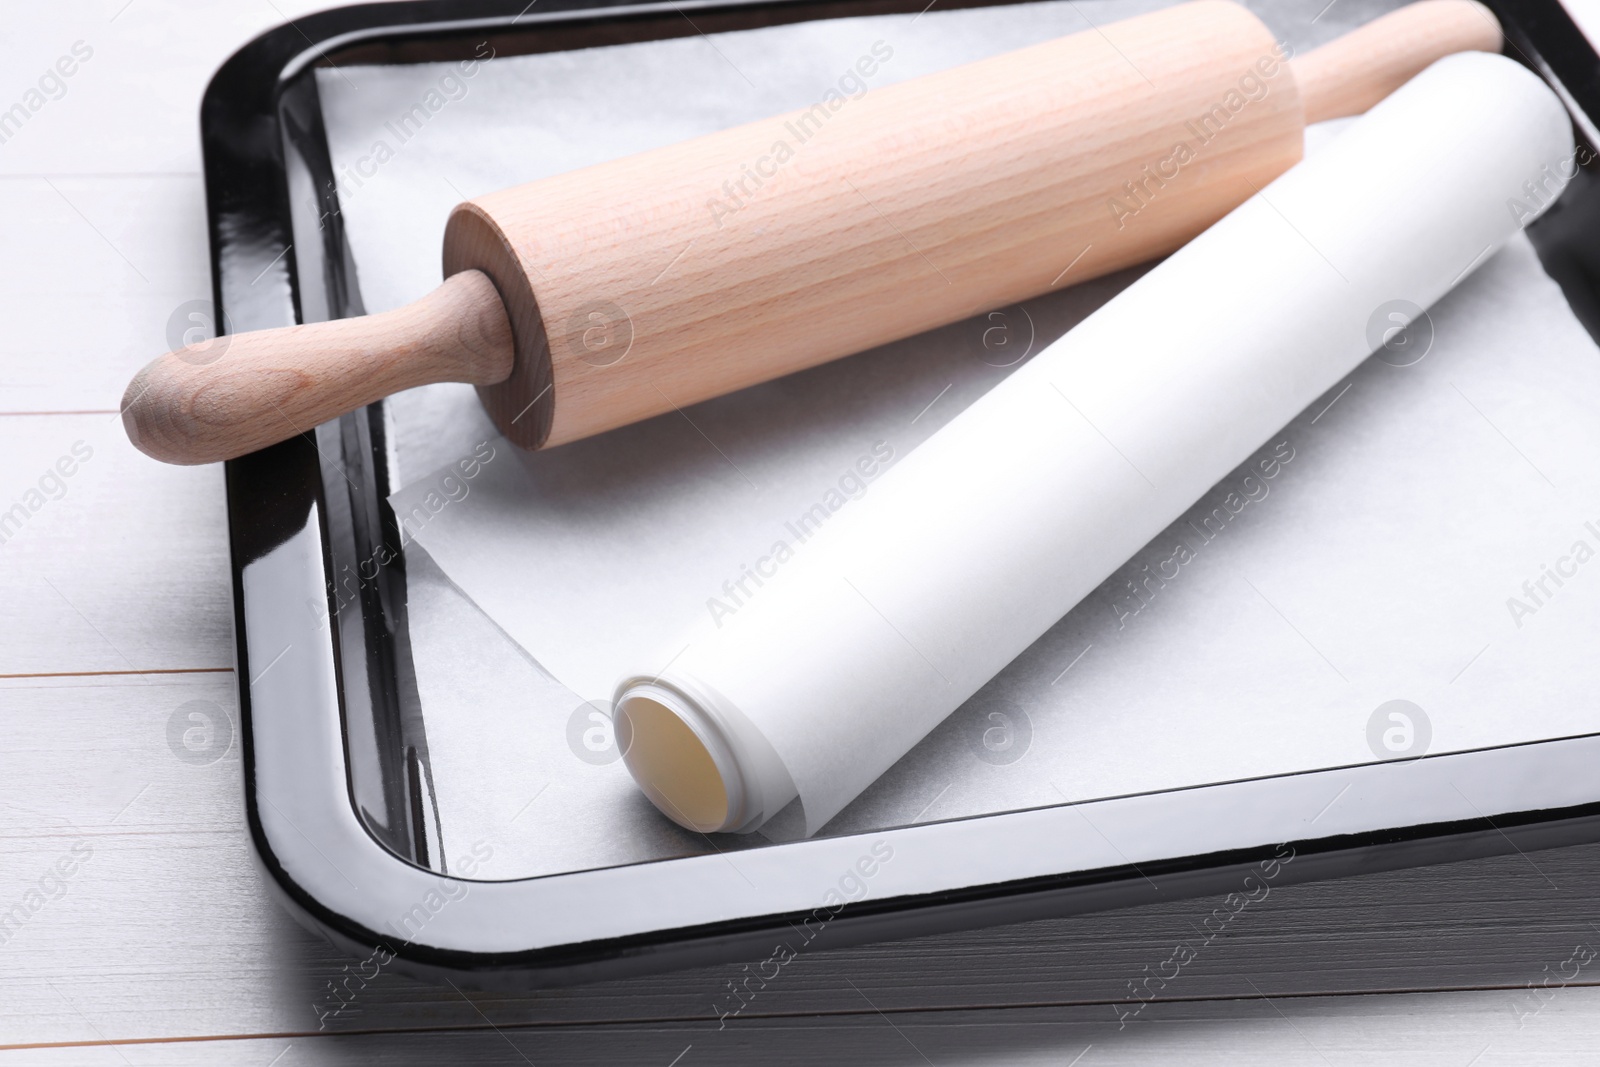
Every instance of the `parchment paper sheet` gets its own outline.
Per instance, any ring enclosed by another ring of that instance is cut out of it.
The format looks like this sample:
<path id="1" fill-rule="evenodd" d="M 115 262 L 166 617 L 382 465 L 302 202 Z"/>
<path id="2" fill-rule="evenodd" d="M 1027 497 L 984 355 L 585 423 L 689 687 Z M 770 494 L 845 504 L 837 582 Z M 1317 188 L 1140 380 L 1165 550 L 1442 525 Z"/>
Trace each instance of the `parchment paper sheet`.
<path id="1" fill-rule="evenodd" d="M 1406 698 L 1423 710 L 1430 752 L 1593 730 L 1599 668 L 1587 650 L 1600 622 L 1600 584 L 1582 569 L 1518 627 L 1506 604 L 1599 520 L 1600 361 L 1521 238 L 1434 309 L 1432 351 L 1414 367 L 1370 361 L 1284 431 L 1296 458 L 1154 599 L 1131 614 L 1126 585 L 1169 554 L 1160 537 L 842 813 L 826 833 L 1374 759 L 1367 723 L 1381 702 Z M 446 836 L 489 836 L 506 845 L 495 878 L 704 850 L 650 809 L 617 762 L 595 766 L 574 756 L 569 728 L 583 698 L 605 695 L 629 642 L 672 632 L 756 560 L 881 440 L 899 457 L 1001 377 L 1019 348 L 1038 350 L 1127 282 L 1108 279 L 702 406 L 579 445 L 528 458 L 504 447 L 416 534 L 451 577 L 568 688 L 542 675 L 415 550 L 410 553 L 413 637 Z M 894 40 L 888 80 L 1084 27 L 1069 4 L 884 19 L 880 28 L 859 20 L 574 54 L 493 61 L 343 204 L 368 309 L 396 306 L 436 285 L 443 215 L 460 197 L 812 101 L 875 38 Z M 371 67 L 319 74 L 336 164 L 359 161 L 390 120 L 437 83 L 444 69 Z M 468 389 L 437 387 L 396 398 L 402 506 L 426 491 L 427 475 L 493 435 Z M 1373 9 L 1341 5 L 1310 27 L 1317 3 L 1264 10 L 1276 29 L 1306 46 L 1371 16 Z M 1389 666 L 1383 691 L 1329 693 L 1333 667 L 1380 660 Z M 1081 3 L 1081 14 L 1100 21 L 1157 5 Z M 1232 487 L 1226 478 L 1201 506 L 1208 513 Z"/>

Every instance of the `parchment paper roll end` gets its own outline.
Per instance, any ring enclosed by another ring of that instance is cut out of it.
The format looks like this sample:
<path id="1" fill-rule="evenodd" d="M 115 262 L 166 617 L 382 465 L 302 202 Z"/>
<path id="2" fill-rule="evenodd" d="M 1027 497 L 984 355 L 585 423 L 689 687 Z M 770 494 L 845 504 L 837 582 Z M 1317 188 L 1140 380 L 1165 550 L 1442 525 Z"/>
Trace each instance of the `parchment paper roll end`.
<path id="1" fill-rule="evenodd" d="M 797 789 L 778 754 L 749 720 L 725 698 L 690 679 L 664 676 L 626 678 L 619 684 L 614 704 L 616 738 L 627 770 L 654 805 L 680 826 L 699 833 L 748 832 L 768 824 L 798 797 Z"/>

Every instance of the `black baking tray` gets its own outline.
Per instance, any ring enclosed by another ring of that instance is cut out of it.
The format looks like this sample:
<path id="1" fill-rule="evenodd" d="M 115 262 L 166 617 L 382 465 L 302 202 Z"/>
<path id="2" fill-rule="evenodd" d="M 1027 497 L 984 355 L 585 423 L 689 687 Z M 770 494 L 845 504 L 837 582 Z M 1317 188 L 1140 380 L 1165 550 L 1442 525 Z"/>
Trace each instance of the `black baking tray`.
<path id="1" fill-rule="evenodd" d="M 547 985 L 738 959 L 769 959 L 776 938 L 819 948 L 1231 891 L 1248 899 L 1253 884 L 1279 884 L 1600 840 L 1600 734 L 1238 781 L 743 850 L 703 855 L 508 881 L 483 881 L 444 871 L 425 729 L 408 643 L 404 553 L 392 511 L 383 412 L 377 405 L 225 465 L 247 813 L 255 853 L 291 913 L 338 946 L 414 975 L 483 988 Z M 927 0 L 771 0 L 677 5 L 540 0 L 424 0 L 351 6 L 304 17 L 259 36 L 223 64 L 204 94 L 201 121 L 216 320 L 231 332 L 362 314 L 313 76 L 319 65 L 467 60 L 486 39 L 499 56 L 554 51 L 845 16 L 925 11 Z M 1555 85 L 1574 115 L 1579 140 L 1592 146 L 1600 101 L 1600 62 L 1556 0 L 1490 3 L 1507 29 L 1508 51 Z M 1529 236 L 1589 333 L 1600 338 L 1600 179 L 1589 166 Z"/>

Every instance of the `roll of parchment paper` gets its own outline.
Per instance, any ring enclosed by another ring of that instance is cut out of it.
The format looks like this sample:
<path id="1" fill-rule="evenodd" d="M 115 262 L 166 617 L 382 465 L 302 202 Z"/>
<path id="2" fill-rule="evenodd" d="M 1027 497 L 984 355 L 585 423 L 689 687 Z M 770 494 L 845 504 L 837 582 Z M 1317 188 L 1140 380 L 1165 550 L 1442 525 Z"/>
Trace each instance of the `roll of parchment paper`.
<path id="1" fill-rule="evenodd" d="M 1427 308 L 1554 199 L 1573 167 L 1572 128 L 1559 100 L 1535 75 L 1503 56 L 1475 53 L 1443 59 L 1356 121 L 1335 142 L 1283 175 L 1033 359 L 892 468 L 865 499 L 794 550 L 794 558 L 722 627 L 682 635 L 619 684 L 616 732 L 630 773 L 664 814 L 690 829 L 812 834 L 1138 550 L 1382 343 L 1391 322 L 1385 306 Z"/>

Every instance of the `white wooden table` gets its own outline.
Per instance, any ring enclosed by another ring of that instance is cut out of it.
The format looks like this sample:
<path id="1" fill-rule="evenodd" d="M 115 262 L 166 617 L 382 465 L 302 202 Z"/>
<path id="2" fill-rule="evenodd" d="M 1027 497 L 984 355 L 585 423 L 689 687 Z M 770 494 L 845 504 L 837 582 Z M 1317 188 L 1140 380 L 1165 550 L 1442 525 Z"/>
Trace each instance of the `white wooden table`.
<path id="1" fill-rule="evenodd" d="M 1600 845 L 1277 889 L 1124 1027 L 1130 983 L 1156 968 L 1216 903 L 1203 900 L 801 957 L 725 1030 L 712 1009 L 736 966 L 518 996 L 466 994 L 384 973 L 319 1029 L 348 961 L 295 925 L 274 903 L 248 852 L 237 742 L 213 764 L 181 761 L 168 744 L 169 723 L 190 700 L 213 700 L 236 719 L 221 468 L 177 469 L 143 459 L 125 442 L 115 410 L 128 375 L 166 345 L 168 318 L 181 303 L 210 295 L 196 106 L 211 71 L 248 37 L 318 5 L 301 0 L 74 0 L 46 5 L 6 0 L 0 31 L 0 113 L 19 102 L 29 112 L 0 135 L 0 626 L 0 1064 L 618 1063 L 679 1064 L 795 1061 L 1084 1064 L 1183 1062 L 1497 1064 L 1592 1056 L 1600 1029 Z M 81 41 L 73 75 L 27 95 Z"/>

